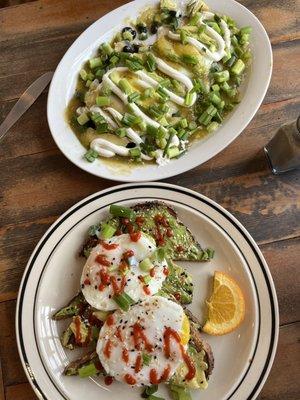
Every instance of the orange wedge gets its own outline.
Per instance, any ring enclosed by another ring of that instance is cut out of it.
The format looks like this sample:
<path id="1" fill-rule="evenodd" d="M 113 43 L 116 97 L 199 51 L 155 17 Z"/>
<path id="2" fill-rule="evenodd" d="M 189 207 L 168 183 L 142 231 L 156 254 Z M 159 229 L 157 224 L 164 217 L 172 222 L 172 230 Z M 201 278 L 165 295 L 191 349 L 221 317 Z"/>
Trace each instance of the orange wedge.
<path id="1" fill-rule="evenodd" d="M 242 292 L 236 281 L 227 274 L 222 272 L 216 271 L 214 275 L 213 292 L 209 300 L 206 302 L 208 307 L 208 318 L 203 328 L 203 332 L 212 335 L 224 335 L 233 331 L 242 323 L 245 315 L 245 300 Z"/>

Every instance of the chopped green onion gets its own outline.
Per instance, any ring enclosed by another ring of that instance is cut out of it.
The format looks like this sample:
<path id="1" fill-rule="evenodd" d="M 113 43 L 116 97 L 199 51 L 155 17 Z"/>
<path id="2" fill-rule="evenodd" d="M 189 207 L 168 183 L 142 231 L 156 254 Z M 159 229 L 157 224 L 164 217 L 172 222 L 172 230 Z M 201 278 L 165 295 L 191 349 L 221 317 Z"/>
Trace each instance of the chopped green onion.
<path id="1" fill-rule="evenodd" d="M 142 65 L 140 60 L 138 59 L 134 60 L 128 59 L 125 62 L 126 66 L 132 71 L 137 71 L 143 69 L 143 65 Z"/>
<path id="2" fill-rule="evenodd" d="M 114 66 L 115 65 L 119 62 L 120 59 L 119 58 L 117 55 L 113 55 L 110 59 L 110 64 Z"/>
<path id="3" fill-rule="evenodd" d="M 146 89 L 145 90 L 142 95 L 143 99 L 151 98 L 149 97 L 153 96 L 154 90 L 153 88 L 148 88 Z"/>
<path id="4" fill-rule="evenodd" d="M 166 400 L 163 398 L 151 395 L 148 397 L 148 400 Z"/>
<path id="5" fill-rule="evenodd" d="M 169 95 L 166 93 L 164 88 L 160 85 L 159 85 L 156 90 L 156 93 L 165 101 L 169 100 Z"/>
<path id="6" fill-rule="evenodd" d="M 129 103 L 136 102 L 140 100 L 140 94 L 137 92 L 135 92 L 131 94 L 128 97 L 128 101 Z"/>
<path id="7" fill-rule="evenodd" d="M 113 52 L 113 50 L 111 46 L 109 46 L 111 45 L 107 43 L 103 43 L 100 47 L 101 51 L 106 55 L 111 55 Z"/>
<path id="8" fill-rule="evenodd" d="M 217 92 L 211 92 L 209 96 L 210 99 L 213 104 L 218 105 L 220 104 L 222 100 L 221 99 L 216 93 Z"/>
<path id="9" fill-rule="evenodd" d="M 211 122 L 207 127 L 207 131 L 210 133 L 216 130 L 219 126 L 220 125 L 216 122 Z"/>
<path id="10" fill-rule="evenodd" d="M 245 65 L 243 61 L 240 59 L 238 59 L 231 69 L 231 72 L 236 75 L 240 75 L 244 70 L 245 69 Z"/>
<path id="11" fill-rule="evenodd" d="M 230 76 L 229 71 L 227 70 L 226 70 L 219 72 L 215 72 L 213 75 L 216 82 L 221 83 L 229 80 Z"/>
<path id="12" fill-rule="evenodd" d="M 85 86 L 89 88 L 91 86 L 92 82 L 91 80 L 87 80 Z"/>
<path id="13" fill-rule="evenodd" d="M 102 79 L 104 74 L 105 74 L 106 71 L 103 69 L 100 68 L 96 70 L 95 75 L 96 77 Z"/>
<path id="14" fill-rule="evenodd" d="M 79 73 L 81 78 L 82 78 L 82 80 L 86 81 L 88 78 L 88 73 L 83 69 L 81 69 Z"/>
<path id="15" fill-rule="evenodd" d="M 97 159 L 99 155 L 95 150 L 91 149 L 89 150 L 85 153 L 84 157 L 87 161 L 91 163 L 95 161 L 96 157 Z"/>
<path id="16" fill-rule="evenodd" d="M 171 159 L 177 157 L 179 155 L 180 151 L 178 147 L 171 147 L 173 148 L 169 148 L 167 152 L 168 157 Z"/>
<path id="17" fill-rule="evenodd" d="M 124 40 L 132 41 L 133 40 L 133 36 L 131 32 L 127 30 L 125 31 L 124 31 L 122 35 Z"/>
<path id="18" fill-rule="evenodd" d="M 192 121 L 192 122 L 189 123 L 188 128 L 191 130 L 195 130 L 197 127 L 197 123 Z"/>
<path id="19" fill-rule="evenodd" d="M 114 204 L 110 206 L 110 213 L 114 216 L 116 217 L 127 218 L 131 220 L 134 220 L 135 218 L 135 212 L 129 208 L 124 206 L 121 206 Z"/>
<path id="20" fill-rule="evenodd" d="M 144 276 L 143 275 L 143 280 L 146 286 L 147 285 L 150 283 L 151 279 L 152 278 L 148 275 Z"/>
<path id="21" fill-rule="evenodd" d="M 174 136 L 175 136 L 177 132 L 173 129 L 171 128 L 169 131 L 169 137 L 163 153 L 163 157 L 165 157 L 166 156 L 172 140 Z"/>
<path id="22" fill-rule="evenodd" d="M 134 147 L 136 148 L 129 149 L 130 156 L 134 158 L 137 158 L 141 156 L 141 151 L 139 147 Z"/>
<path id="23" fill-rule="evenodd" d="M 190 19 L 189 24 L 189 25 L 193 25 L 198 26 L 199 22 L 201 18 L 201 14 L 198 12 Z"/>
<path id="24" fill-rule="evenodd" d="M 158 129 L 159 128 L 157 128 L 152 125 L 147 125 L 146 132 L 149 136 L 152 136 L 157 137 Z"/>
<path id="25" fill-rule="evenodd" d="M 129 95 L 132 91 L 133 90 L 131 85 L 130 84 L 127 79 L 121 79 L 118 83 L 118 84 L 120 88 L 125 94 Z"/>
<path id="26" fill-rule="evenodd" d="M 216 22 L 212 21 L 209 21 L 208 23 L 208 27 L 209 26 L 215 30 L 216 32 L 220 34 L 221 32 L 221 30 L 219 26 Z"/>
<path id="27" fill-rule="evenodd" d="M 91 69 L 94 69 L 102 66 L 103 65 L 102 61 L 100 57 L 97 57 L 89 60 L 89 65 Z"/>
<path id="28" fill-rule="evenodd" d="M 127 129 L 125 128 L 119 128 L 116 130 L 116 134 L 120 137 L 122 138 L 126 136 L 127 134 Z"/>
<path id="29" fill-rule="evenodd" d="M 78 370 L 79 375 L 81 378 L 85 378 L 96 375 L 99 372 L 95 366 L 95 364 L 94 363 L 90 363 L 90 364 L 83 366 L 80 368 Z"/>
<path id="30" fill-rule="evenodd" d="M 89 120 L 90 119 L 87 113 L 82 113 L 81 115 L 77 117 L 77 122 L 82 126 L 86 124 Z"/>
<path id="31" fill-rule="evenodd" d="M 226 64 L 228 67 L 232 67 L 235 62 L 237 59 L 237 57 L 233 55 L 226 63 Z"/>
<path id="32" fill-rule="evenodd" d="M 190 91 L 186 94 L 185 100 L 185 104 L 188 108 L 189 107 L 192 105 L 193 99 L 193 95 L 192 91 Z"/>
<path id="33" fill-rule="evenodd" d="M 155 255 L 158 261 L 161 262 L 165 259 L 166 255 L 166 252 L 164 248 L 160 247 L 156 249 Z"/>
<path id="34" fill-rule="evenodd" d="M 146 62 L 146 67 L 148 71 L 153 72 L 157 69 L 157 63 L 155 58 L 152 54 L 151 52 L 147 57 Z"/>
<path id="35" fill-rule="evenodd" d="M 100 107 L 102 107 L 109 106 L 111 102 L 111 99 L 108 97 L 102 96 L 98 96 L 96 99 L 96 104 Z"/>
<path id="36" fill-rule="evenodd" d="M 128 311 L 130 307 L 130 305 L 134 304 L 134 300 L 128 295 L 125 293 L 124 293 L 117 295 L 113 296 L 113 299 L 120 308 L 124 311 Z"/>
<path id="37" fill-rule="evenodd" d="M 150 269 L 154 266 L 153 265 L 150 259 L 149 258 L 145 258 L 144 260 L 139 263 L 139 267 L 143 272 L 147 272 L 151 270 Z"/>
<path id="38" fill-rule="evenodd" d="M 142 353 L 142 355 L 143 365 L 148 366 L 149 366 L 150 363 L 152 359 L 152 355 L 150 355 L 146 353 Z"/>
<path id="39" fill-rule="evenodd" d="M 142 394 L 143 399 L 144 398 L 147 398 L 152 395 L 156 392 L 157 392 L 158 388 L 158 385 L 151 385 L 153 386 L 149 386 L 145 388 Z"/>
<path id="40" fill-rule="evenodd" d="M 141 117 L 136 116 L 128 113 L 125 113 L 122 119 L 122 122 L 123 124 L 128 126 L 130 127 L 138 124 L 143 121 L 142 120 Z"/>
<path id="41" fill-rule="evenodd" d="M 101 230 L 100 234 L 101 238 L 105 240 L 109 239 L 114 236 L 115 232 L 116 232 L 116 228 L 108 223 L 106 223 L 101 226 Z"/>
<path id="42" fill-rule="evenodd" d="M 181 127 L 183 128 L 187 128 L 188 126 L 188 122 L 186 118 L 184 118 L 179 121 L 181 122 L 179 122 Z"/>
<path id="43" fill-rule="evenodd" d="M 175 400 L 192 400 L 192 398 L 188 389 L 188 388 L 183 387 L 172 384 L 169 387 L 172 395 L 172 399 Z"/>
<path id="44" fill-rule="evenodd" d="M 180 58 L 182 62 L 187 64 L 196 65 L 198 62 L 198 58 L 195 56 L 194 56 L 187 54 L 183 54 Z"/>
<path id="45" fill-rule="evenodd" d="M 244 27 L 240 29 L 240 34 L 251 34 L 252 31 L 252 27 L 248 26 Z"/>
<path id="46" fill-rule="evenodd" d="M 180 37 L 182 44 L 186 45 L 188 43 L 187 41 L 188 37 L 186 32 L 183 30 L 181 30 L 180 33 Z"/>

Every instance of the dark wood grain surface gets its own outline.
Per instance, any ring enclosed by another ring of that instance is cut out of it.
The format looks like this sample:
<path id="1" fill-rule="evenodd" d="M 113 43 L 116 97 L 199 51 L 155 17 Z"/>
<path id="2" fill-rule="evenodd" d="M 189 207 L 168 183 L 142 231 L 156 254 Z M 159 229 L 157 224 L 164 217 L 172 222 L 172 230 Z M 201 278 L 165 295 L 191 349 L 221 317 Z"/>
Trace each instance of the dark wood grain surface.
<path id="1" fill-rule="evenodd" d="M 299 171 L 276 177 L 270 173 L 262 151 L 263 147 L 283 123 L 295 119 L 300 112 L 300 26 L 297 17 L 300 7 L 299 0 L 244 0 L 240 2 L 248 7 L 262 22 L 270 35 L 274 56 L 274 69 L 272 81 L 262 107 L 248 127 L 227 149 L 203 165 L 184 174 L 166 181 L 193 189 L 208 196 L 228 209 L 244 224 L 258 243 L 267 260 L 276 285 L 280 309 L 280 336 L 278 350 L 271 374 L 259 397 L 260 400 L 298 400 L 300 396 L 300 345 L 300 188 Z M 30 400 L 36 399 L 22 369 L 17 352 L 14 328 L 14 317 L 17 293 L 21 278 L 29 256 L 39 239 L 53 221 L 70 206 L 85 196 L 115 184 L 89 175 L 69 163 L 56 147 L 50 135 L 46 119 L 46 105 L 47 95 L 46 91 L 35 104 L 13 128 L 0 149 L 0 400 Z M 42 0 L 36 1 L 0 0 L 0 123 L 29 84 L 45 71 L 53 70 L 68 47 L 88 25 L 111 10 L 123 4 L 127 0 Z"/>

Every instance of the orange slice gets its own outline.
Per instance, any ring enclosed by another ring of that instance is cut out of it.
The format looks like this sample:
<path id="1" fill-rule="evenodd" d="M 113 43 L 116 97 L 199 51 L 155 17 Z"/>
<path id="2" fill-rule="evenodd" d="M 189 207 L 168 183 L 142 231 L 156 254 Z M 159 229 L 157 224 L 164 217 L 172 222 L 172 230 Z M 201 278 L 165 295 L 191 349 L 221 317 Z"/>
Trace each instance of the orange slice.
<path id="1" fill-rule="evenodd" d="M 245 315 L 245 300 L 242 292 L 236 281 L 227 274 L 222 272 L 216 271 L 214 275 L 213 292 L 209 300 L 206 302 L 208 307 L 208 318 L 203 328 L 204 332 L 211 335 L 224 335 L 233 331 L 242 323 Z"/>

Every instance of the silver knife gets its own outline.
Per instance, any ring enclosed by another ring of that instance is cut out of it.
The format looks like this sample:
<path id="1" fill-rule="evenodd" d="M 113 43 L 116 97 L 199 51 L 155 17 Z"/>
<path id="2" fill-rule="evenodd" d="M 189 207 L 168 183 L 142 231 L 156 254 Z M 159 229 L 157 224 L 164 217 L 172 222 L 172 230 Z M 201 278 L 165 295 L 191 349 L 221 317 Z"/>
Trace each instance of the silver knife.
<path id="1" fill-rule="evenodd" d="M 21 96 L 9 113 L 0 126 L 0 143 L 4 138 L 9 130 L 18 120 L 30 107 L 36 100 L 47 86 L 51 80 L 53 76 L 54 72 L 47 72 L 34 81 L 26 90 Z"/>

